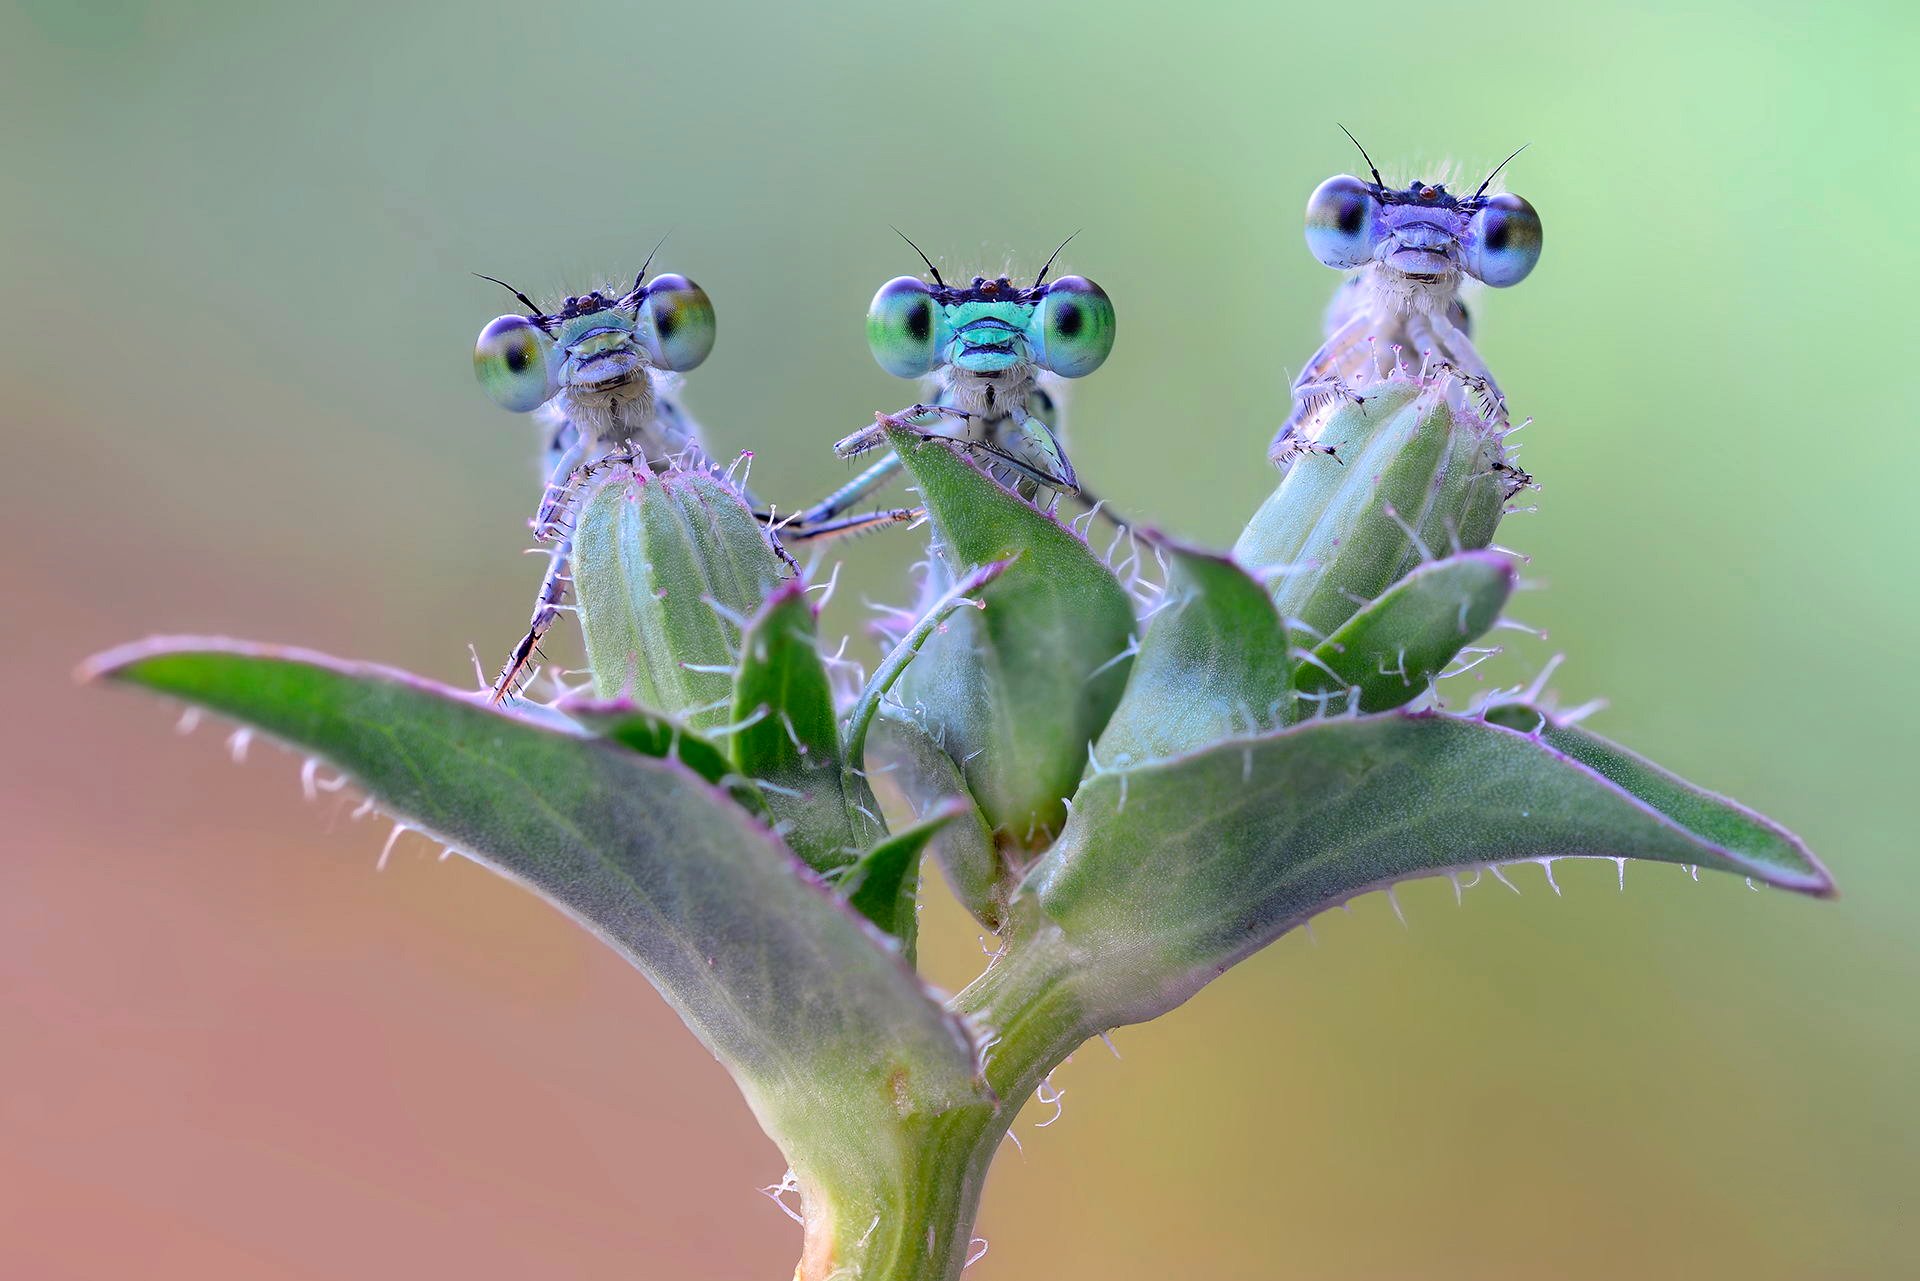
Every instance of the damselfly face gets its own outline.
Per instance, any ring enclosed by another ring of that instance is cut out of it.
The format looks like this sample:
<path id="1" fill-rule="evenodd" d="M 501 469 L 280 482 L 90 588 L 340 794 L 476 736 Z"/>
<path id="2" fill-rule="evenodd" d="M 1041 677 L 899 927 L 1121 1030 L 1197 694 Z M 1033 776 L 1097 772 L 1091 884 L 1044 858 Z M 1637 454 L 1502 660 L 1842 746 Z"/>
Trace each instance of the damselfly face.
<path id="1" fill-rule="evenodd" d="M 515 412 L 529 412 L 560 396 L 574 403 L 577 409 L 605 408 L 605 403 L 645 393 L 650 369 L 680 373 L 698 366 L 712 350 L 715 333 L 714 309 L 705 292 L 685 277 L 669 273 L 613 297 L 596 291 L 566 298 L 557 312 L 545 313 L 516 291 L 530 313 L 502 315 L 483 328 L 474 351 L 475 371 L 484 390 L 498 405 Z"/>
<path id="2" fill-rule="evenodd" d="M 1112 351 L 1116 330 L 1113 304 L 1101 287 L 1078 275 L 1047 281 L 1059 248 L 1029 286 L 1021 288 L 1006 277 L 974 277 L 968 286 L 949 286 L 923 253 L 931 283 L 914 276 L 894 277 L 875 294 L 867 314 L 867 336 L 874 358 L 885 370 L 901 378 L 928 378 L 934 383 L 927 401 L 888 415 L 835 442 L 836 454 L 851 457 L 886 446 L 888 426 L 945 438 L 977 454 L 989 476 L 1047 509 L 1063 494 L 1079 494 L 1078 480 L 1058 437 L 1059 404 L 1041 376 L 1074 379 L 1096 371 Z M 901 462 L 890 452 L 844 487 L 798 514 L 796 529 L 832 529 L 842 513 L 896 473 Z"/>
<path id="3" fill-rule="evenodd" d="M 1115 319 L 1112 303 L 1101 287 L 1081 276 L 1068 276 L 1022 289 L 1005 278 L 976 277 L 964 288 L 902 275 L 881 286 L 870 306 L 866 325 L 870 347 L 880 366 L 899 377 L 916 378 L 945 371 L 988 377 L 1029 373 L 1038 368 L 1070 379 L 1090 374 L 1104 362 L 1114 343 Z"/>
<path id="4" fill-rule="evenodd" d="M 1541 253 L 1542 231 L 1539 216 L 1522 197 L 1506 194 L 1456 197 L 1442 185 L 1415 181 L 1402 191 L 1346 174 L 1323 181 L 1308 202 L 1305 225 L 1306 243 L 1317 258 L 1330 267 L 1349 270 L 1371 264 L 1413 279 L 1438 281 L 1464 274 L 1494 287 L 1514 286 L 1532 270 Z"/>

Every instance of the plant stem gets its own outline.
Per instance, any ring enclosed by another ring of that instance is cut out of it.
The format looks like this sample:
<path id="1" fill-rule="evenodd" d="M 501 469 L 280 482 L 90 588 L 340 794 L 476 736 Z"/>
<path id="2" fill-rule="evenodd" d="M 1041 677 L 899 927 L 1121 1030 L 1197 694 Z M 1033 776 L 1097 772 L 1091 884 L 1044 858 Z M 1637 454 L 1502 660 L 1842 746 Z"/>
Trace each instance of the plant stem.
<path id="1" fill-rule="evenodd" d="M 985 1075 L 993 1101 L 902 1122 L 889 1168 L 876 1168 L 876 1162 L 834 1163 L 837 1168 L 794 1169 L 801 1186 L 806 1232 L 798 1281 L 956 1281 L 973 1250 L 972 1231 L 988 1169 L 1020 1107 L 1054 1067 L 1097 1030 L 1070 984 L 1069 950 L 1052 924 L 1028 922 L 1014 929 L 1002 957 L 951 1003 L 986 1032 Z"/>

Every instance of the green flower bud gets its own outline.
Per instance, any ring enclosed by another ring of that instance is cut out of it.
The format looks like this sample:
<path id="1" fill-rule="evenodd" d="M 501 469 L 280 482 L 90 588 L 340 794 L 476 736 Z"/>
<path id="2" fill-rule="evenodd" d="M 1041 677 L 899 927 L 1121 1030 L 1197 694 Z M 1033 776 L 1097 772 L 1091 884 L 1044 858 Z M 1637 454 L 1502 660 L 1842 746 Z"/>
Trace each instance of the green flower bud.
<path id="1" fill-rule="evenodd" d="M 744 622 L 756 615 L 783 577 L 783 567 L 749 508 L 731 485 L 704 469 L 653 473 L 645 467 L 619 464 L 579 504 L 574 526 L 572 565 L 575 601 L 597 696 L 606 699 L 627 698 L 699 729 L 728 723 L 733 714 L 734 677 Z"/>
<path id="2" fill-rule="evenodd" d="M 1527 478 L 1508 462 L 1500 427 L 1469 402 L 1460 382 L 1448 375 L 1422 379 L 1398 370 L 1361 390 L 1358 400 L 1341 400 L 1320 416 L 1278 486 L 1244 530 L 1232 552 L 1236 562 L 1267 581 L 1277 610 L 1308 648 L 1322 641 L 1419 564 L 1455 552 L 1488 546 L 1510 495 Z"/>
<path id="3" fill-rule="evenodd" d="M 1079 536 L 993 480 L 946 441 L 921 439 L 894 428 L 888 438 L 918 487 L 938 537 L 936 554 L 953 577 L 1007 561 L 977 593 L 979 609 L 959 609 L 926 639 L 893 691 L 916 725 L 956 766 L 1001 851 L 1043 848 L 1062 827 L 1093 742 L 1113 713 L 1125 685 L 1135 622 L 1128 591 Z M 983 919 L 998 909 L 976 895 L 978 860 L 952 879 Z M 955 846 L 942 841 L 936 852 L 951 853 Z"/>

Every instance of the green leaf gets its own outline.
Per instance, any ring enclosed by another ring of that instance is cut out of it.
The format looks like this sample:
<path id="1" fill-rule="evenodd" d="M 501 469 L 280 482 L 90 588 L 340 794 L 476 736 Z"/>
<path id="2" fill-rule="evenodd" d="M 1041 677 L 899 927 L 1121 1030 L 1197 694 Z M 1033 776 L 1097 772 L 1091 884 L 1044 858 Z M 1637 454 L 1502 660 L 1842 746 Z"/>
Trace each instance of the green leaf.
<path id="1" fill-rule="evenodd" d="M 883 840 L 849 866 L 836 887 L 852 908 L 902 944 L 905 957 L 912 963 L 917 932 L 917 883 L 921 856 L 937 832 L 972 808 L 966 802 L 954 797 L 936 809 L 928 818 Z"/>
<path id="2" fill-rule="evenodd" d="M 289 650 L 192 639 L 155 641 L 102 655 L 91 674 L 157 690 L 237 718 L 346 772 L 384 808 L 547 897 L 639 968 L 734 1076 L 768 1129 L 786 1147 L 795 1141 L 820 1160 L 822 1145 L 869 1143 L 872 1160 L 894 1160 L 892 1137 L 908 1115 L 924 1117 L 980 1101 L 970 1040 L 881 939 L 766 830 L 691 769 L 600 740 L 558 734 L 484 707 L 478 700 L 397 672 Z"/>
<path id="3" fill-rule="evenodd" d="M 901 708 L 885 706 L 874 720 L 874 755 L 886 764 L 886 777 L 896 785 L 921 819 L 930 819 L 955 800 L 961 802 L 960 812 L 935 834 L 929 850 L 942 869 L 957 899 L 980 923 L 997 932 L 1002 926 L 1009 889 L 1006 864 L 985 818 L 969 794 L 958 766 L 913 714 Z"/>
<path id="4" fill-rule="evenodd" d="M 900 682 L 900 702 L 923 709 L 929 727 L 966 776 L 969 789 L 992 825 L 1015 842 L 1039 845 L 1060 828 L 1092 743 L 1117 705 L 1125 682 L 1134 611 L 1127 591 L 1081 538 L 990 479 L 947 442 L 889 428 L 890 441 L 918 485 L 936 533 L 936 552 L 955 577 L 1004 559 L 1014 562 L 979 594 L 984 610 L 960 610 L 925 645 Z"/>
<path id="5" fill-rule="evenodd" d="M 878 739 L 878 755 L 888 763 L 888 773 L 919 816 L 929 819 L 948 810 L 951 821 L 942 823 L 933 848 L 959 898 L 982 923 L 994 929 L 1010 886 L 1003 879 L 1004 866 L 987 824 L 968 793 L 957 765 L 937 747 L 923 726 L 900 706 L 884 707 L 884 701 L 928 639 L 939 632 L 957 609 L 982 607 L 976 595 L 1006 570 L 1012 560 L 993 561 L 969 572 L 919 618 L 874 671 L 848 715 L 845 752 L 848 765 L 864 767 L 870 731 L 877 720 L 884 727 Z"/>
<path id="6" fill-rule="evenodd" d="M 868 732 L 888 693 L 893 689 L 929 638 L 941 631 L 955 612 L 962 608 L 985 608 L 977 597 L 981 589 L 998 578 L 1013 561 L 1009 559 L 991 562 L 969 571 L 926 611 L 898 641 L 869 678 L 848 715 L 845 753 L 850 763 L 863 758 Z"/>
<path id="7" fill-rule="evenodd" d="M 1784 828 L 1730 800 L 1696 786 L 1623 747 L 1577 726 L 1554 722 L 1546 712 L 1526 704 L 1508 704 L 1488 709 L 1485 720 L 1532 736 L 1549 749 L 1595 773 L 1699 840 L 1736 853 L 1756 870 L 1748 872 L 1757 879 L 1820 896 L 1830 896 L 1836 891 L 1829 875 L 1799 838 Z"/>
<path id="8" fill-rule="evenodd" d="M 604 699 L 630 698 L 707 731 L 727 723 L 731 711 L 735 662 L 743 621 L 753 616 L 782 579 L 782 568 L 753 515 L 730 485 L 705 471 L 650 472 L 643 466 L 614 469 L 584 501 L 575 520 L 571 569 L 576 605 L 597 694 Z"/>
<path id="9" fill-rule="evenodd" d="M 737 772 L 718 747 L 697 732 L 662 714 L 623 700 L 609 701 L 577 698 L 566 701 L 559 709 L 600 737 L 647 756 L 662 759 L 674 758 L 708 782 L 724 788 L 733 798 L 757 818 L 771 825 L 774 821 L 757 786 Z M 511 709 L 518 715 L 526 706 L 525 699 Z"/>
<path id="10" fill-rule="evenodd" d="M 776 590 L 745 631 L 734 689 L 732 759 L 739 771 L 757 782 L 788 843 L 815 871 L 826 872 L 851 864 L 861 849 L 883 834 L 872 797 L 862 782 L 843 773 L 838 726 L 828 674 L 818 652 L 816 620 L 802 584 L 795 579 Z"/>
<path id="11" fill-rule="evenodd" d="M 1179 755 L 1218 740 L 1277 728 L 1288 720 L 1293 709 L 1292 673 L 1285 632 L 1266 589 L 1225 556 L 1162 541 L 1170 566 L 1167 600 L 1153 615 L 1131 670 L 1122 702 L 1100 738 L 1095 755 L 1102 768 L 1114 768 Z"/>
<path id="12" fill-rule="evenodd" d="M 1302 693 L 1328 695 L 1332 710 L 1348 710 L 1349 690 L 1358 690 L 1358 711 L 1365 713 L 1387 711 L 1405 704 L 1428 688 L 1430 682 L 1465 647 L 1492 627 L 1512 592 L 1517 577 L 1508 556 L 1480 550 L 1422 564 L 1323 641 L 1298 668 L 1297 685 Z"/>
<path id="13" fill-rule="evenodd" d="M 1392 714 L 1316 721 L 1258 738 L 1226 743 L 1182 759 L 1093 777 L 1075 798 L 1073 816 L 1060 840 L 1023 885 L 1087 962 L 1078 984 L 1089 1001 L 1116 1022 L 1139 1021 L 1168 1011 L 1226 968 L 1328 907 L 1403 879 L 1508 862 L 1582 856 L 1647 859 L 1717 868 L 1804 893 L 1829 894 L 1831 880 L 1803 846 L 1770 825 L 1758 824 L 1777 839 L 1755 846 L 1743 824 L 1681 824 L 1543 739 L 1471 719 L 1438 714 Z"/>

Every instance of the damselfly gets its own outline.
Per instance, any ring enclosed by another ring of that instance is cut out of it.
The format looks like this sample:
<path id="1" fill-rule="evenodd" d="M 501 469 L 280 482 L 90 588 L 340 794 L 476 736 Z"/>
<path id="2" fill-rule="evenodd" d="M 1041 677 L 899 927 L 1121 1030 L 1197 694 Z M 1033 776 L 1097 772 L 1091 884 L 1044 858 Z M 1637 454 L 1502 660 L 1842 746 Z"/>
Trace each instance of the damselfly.
<path id="1" fill-rule="evenodd" d="M 1315 410 L 1337 399 L 1354 399 L 1354 383 L 1373 378 L 1379 353 L 1396 348 L 1419 358 L 1429 370 L 1449 368 L 1475 392 L 1487 417 L 1505 425 L 1505 398 L 1470 338 L 1470 318 L 1458 295 L 1466 279 L 1506 288 L 1524 279 L 1538 261 L 1542 245 L 1541 220 L 1530 204 L 1515 194 L 1487 194 L 1509 157 L 1468 197 L 1455 196 L 1441 183 L 1411 182 L 1404 190 L 1390 187 L 1361 147 L 1372 181 L 1344 174 L 1326 180 L 1312 194 L 1306 210 L 1305 233 L 1309 249 L 1324 265 L 1354 272 L 1337 291 L 1325 319 L 1326 340 L 1294 381 L 1292 411 L 1274 439 L 1269 453 L 1277 464 L 1313 446 L 1310 421 Z"/>
<path id="2" fill-rule="evenodd" d="M 580 483 L 602 459 L 618 455 L 656 469 L 711 466 L 698 426 L 677 401 L 679 376 L 705 361 L 715 340 L 715 314 L 706 292 L 684 276 L 666 272 L 647 282 L 645 264 L 629 290 L 567 297 L 551 313 L 505 282 L 483 277 L 510 290 L 527 312 L 500 316 L 481 330 L 474 356 L 475 372 L 488 396 L 508 411 L 535 413 L 541 428 L 547 484 L 533 522 L 536 536 L 554 544 L 528 629 L 513 650 L 492 689 L 497 704 L 523 685 L 540 642 L 562 611 L 571 538 L 565 526 L 566 513 Z"/>
<path id="3" fill-rule="evenodd" d="M 1112 349 L 1116 331 L 1113 304 L 1098 284 L 1074 274 L 1047 281 L 1058 249 L 1030 286 L 1020 287 L 1005 277 L 974 277 L 968 286 L 949 285 L 923 253 L 931 283 L 911 275 L 891 279 L 875 294 L 866 317 L 869 345 L 878 364 L 897 377 L 927 379 L 928 398 L 847 436 L 834 446 L 837 454 L 849 458 L 886 446 L 885 425 L 902 426 L 955 441 L 977 456 L 985 471 L 1005 486 L 1049 511 L 1062 495 L 1080 495 L 1081 486 L 1062 445 L 1055 379 L 1081 378 L 1099 368 Z M 794 527 L 804 531 L 830 522 L 885 482 L 900 468 L 899 459 L 890 452 L 843 487 L 794 518 Z"/>
<path id="4" fill-rule="evenodd" d="M 535 412 L 541 426 L 547 482 L 532 524 L 537 537 L 553 546 L 527 631 L 511 653 L 492 689 L 495 703 L 509 697 L 525 682 L 541 641 L 562 611 L 572 544 L 566 520 L 583 487 L 607 462 L 632 463 L 658 471 L 712 467 L 699 427 L 678 401 L 680 375 L 702 363 L 714 347 L 715 313 L 708 295 L 688 278 L 667 272 L 648 282 L 644 263 L 630 289 L 567 297 L 550 313 L 505 282 L 483 277 L 508 289 L 528 311 L 498 317 L 482 330 L 475 349 L 475 370 L 485 391 L 499 405 L 515 412 Z M 912 520 L 916 513 L 897 508 L 859 516 L 790 524 L 758 509 L 774 550 L 792 565 L 781 541 L 827 537 Z M 744 501 L 754 502 L 743 480 L 736 485 Z"/>

